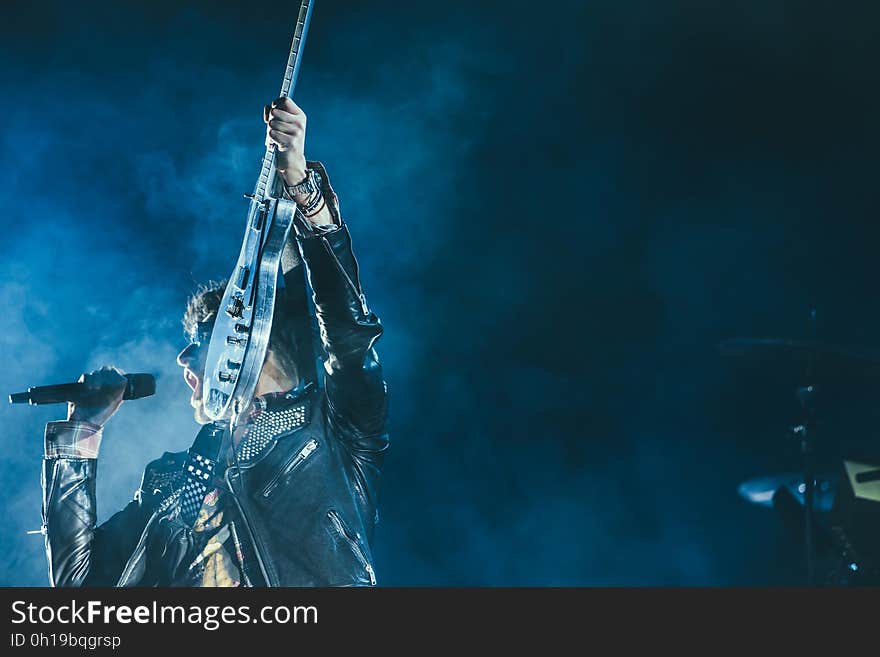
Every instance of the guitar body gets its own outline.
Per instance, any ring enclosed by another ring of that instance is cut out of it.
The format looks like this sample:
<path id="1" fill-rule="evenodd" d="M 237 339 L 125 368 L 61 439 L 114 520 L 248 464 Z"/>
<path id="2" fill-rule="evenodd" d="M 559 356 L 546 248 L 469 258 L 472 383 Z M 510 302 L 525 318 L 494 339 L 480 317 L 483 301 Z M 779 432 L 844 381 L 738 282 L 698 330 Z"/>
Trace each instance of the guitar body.
<path id="1" fill-rule="evenodd" d="M 274 144 L 268 144 L 260 172 L 251 200 L 240 254 L 229 280 L 215 321 L 207 355 L 204 379 L 203 405 L 206 415 L 216 422 L 228 421 L 232 429 L 250 408 L 265 358 L 273 321 L 281 255 L 298 211 L 295 202 L 270 197 L 276 178 Z M 291 97 L 299 71 L 300 55 L 305 40 L 314 0 L 302 0 L 281 87 L 281 96 Z"/>
<path id="2" fill-rule="evenodd" d="M 214 326 L 206 362 L 204 408 L 209 417 L 216 421 L 241 417 L 249 409 L 265 358 L 273 320 L 281 254 L 290 234 L 295 216 L 298 211 L 295 202 L 272 198 L 260 203 L 253 202 L 240 254 L 224 294 Z"/>

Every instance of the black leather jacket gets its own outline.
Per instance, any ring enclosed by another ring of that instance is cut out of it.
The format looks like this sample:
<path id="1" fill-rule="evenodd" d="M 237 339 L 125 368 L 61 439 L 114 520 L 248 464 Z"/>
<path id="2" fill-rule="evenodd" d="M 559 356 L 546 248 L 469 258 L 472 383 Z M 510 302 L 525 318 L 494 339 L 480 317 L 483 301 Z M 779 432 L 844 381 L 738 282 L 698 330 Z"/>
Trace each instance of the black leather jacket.
<path id="1" fill-rule="evenodd" d="M 378 318 L 366 307 L 346 225 L 298 240 L 312 290 L 322 343 L 326 354 L 324 388 L 311 387 L 302 397 L 309 409 L 307 425 L 274 438 L 259 458 L 245 466 L 229 466 L 224 477 L 247 531 L 247 538 L 268 586 L 376 585 L 370 545 L 377 516 L 377 486 L 382 462 L 389 443 L 386 431 L 386 388 L 373 344 L 383 331 Z M 185 533 L 171 531 L 168 513 L 159 507 L 169 495 L 174 473 L 179 472 L 184 454 L 168 453 L 148 465 L 133 501 L 97 528 L 95 495 L 96 459 L 46 458 L 43 469 L 43 519 L 50 580 L 53 586 L 164 586 L 168 563 L 159 568 L 155 564 L 185 552 L 173 543 L 187 540 Z"/>

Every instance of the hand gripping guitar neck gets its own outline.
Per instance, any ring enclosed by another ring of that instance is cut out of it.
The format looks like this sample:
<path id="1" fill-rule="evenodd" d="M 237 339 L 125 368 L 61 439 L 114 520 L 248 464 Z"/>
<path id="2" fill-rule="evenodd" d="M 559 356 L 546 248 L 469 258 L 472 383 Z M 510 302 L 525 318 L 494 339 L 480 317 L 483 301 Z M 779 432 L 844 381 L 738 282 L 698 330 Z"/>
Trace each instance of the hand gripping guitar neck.
<path id="1" fill-rule="evenodd" d="M 228 421 L 234 427 L 250 408 L 265 357 L 274 314 L 277 280 L 282 252 L 298 210 L 294 202 L 270 197 L 276 178 L 274 144 L 268 144 L 253 195 L 248 195 L 250 204 L 244 236 L 239 258 L 227 285 L 214 325 L 207 356 L 204 383 L 203 405 L 206 414 L 214 421 Z M 314 0 L 303 0 L 300 7 L 280 95 L 289 97 L 293 94 Z"/>

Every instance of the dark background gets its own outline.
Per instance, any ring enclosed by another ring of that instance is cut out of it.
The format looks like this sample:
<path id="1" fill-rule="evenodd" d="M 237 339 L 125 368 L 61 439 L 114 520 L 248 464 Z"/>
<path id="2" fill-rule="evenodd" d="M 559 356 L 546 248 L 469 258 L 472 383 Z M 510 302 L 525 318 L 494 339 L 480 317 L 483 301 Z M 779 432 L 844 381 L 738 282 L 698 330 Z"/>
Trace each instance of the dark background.
<path id="1" fill-rule="evenodd" d="M 737 485 L 746 478 L 797 470 L 799 454 L 784 430 L 798 417 L 792 394 L 797 371 L 721 358 L 716 344 L 732 336 L 807 336 L 809 309 L 817 309 L 816 331 L 825 341 L 872 345 L 880 328 L 876 219 L 878 127 L 877 3 L 655 1 L 549 2 L 414 2 L 317 0 L 296 99 L 309 115 L 307 155 L 327 165 L 355 242 L 370 303 L 387 327 L 379 346 L 391 391 L 393 448 L 386 465 L 374 553 L 382 585 L 720 585 L 800 583 L 800 553 L 782 540 L 774 513 L 738 498 Z M 174 355 L 184 342 L 179 318 L 187 295 L 201 280 L 226 276 L 237 256 L 246 207 L 240 195 L 253 187 L 262 151 L 261 106 L 277 93 L 298 2 L 6 2 L 0 28 L 0 182 L 3 393 L 76 378 L 81 371 L 107 363 L 160 376 L 157 396 L 125 405 L 106 429 L 98 485 L 101 520 L 128 501 L 145 462 L 164 451 L 186 449 L 196 431 Z M 61 407 L 0 407 L 3 445 L 0 584 L 46 585 L 42 538 L 24 533 L 39 526 L 42 423 L 64 414 Z M 845 450 L 877 447 L 874 379 L 845 380 L 822 398 L 820 468 L 830 473 Z"/>

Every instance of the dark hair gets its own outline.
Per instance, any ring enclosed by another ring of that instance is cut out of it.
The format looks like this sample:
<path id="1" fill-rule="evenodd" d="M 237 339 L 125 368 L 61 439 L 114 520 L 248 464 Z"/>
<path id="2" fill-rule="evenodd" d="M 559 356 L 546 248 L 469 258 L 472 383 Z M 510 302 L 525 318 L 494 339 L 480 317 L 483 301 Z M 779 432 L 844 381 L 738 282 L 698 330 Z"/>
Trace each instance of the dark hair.
<path id="1" fill-rule="evenodd" d="M 193 335 L 196 331 L 197 324 L 217 315 L 227 284 L 226 280 L 215 281 L 211 280 L 198 286 L 197 288 L 187 300 L 185 313 L 182 320 L 185 332 L 189 335 Z"/>
<path id="2" fill-rule="evenodd" d="M 290 309 L 289 297 L 280 290 L 276 300 L 276 317 L 289 317 L 292 310 L 296 314 L 305 316 L 291 321 L 274 322 L 268 345 L 282 369 L 295 380 L 312 369 L 308 365 L 308 354 L 303 354 L 305 367 L 301 366 L 298 352 L 302 349 L 303 345 L 310 344 L 309 334 L 311 326 L 303 309 Z M 186 332 L 192 336 L 198 323 L 207 321 L 216 316 L 220 310 L 220 306 L 227 284 L 226 280 L 201 283 L 188 299 L 182 322 Z M 297 326 L 305 333 L 300 336 Z"/>

